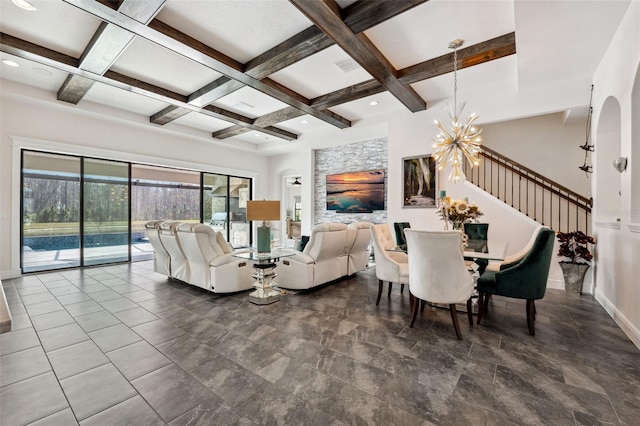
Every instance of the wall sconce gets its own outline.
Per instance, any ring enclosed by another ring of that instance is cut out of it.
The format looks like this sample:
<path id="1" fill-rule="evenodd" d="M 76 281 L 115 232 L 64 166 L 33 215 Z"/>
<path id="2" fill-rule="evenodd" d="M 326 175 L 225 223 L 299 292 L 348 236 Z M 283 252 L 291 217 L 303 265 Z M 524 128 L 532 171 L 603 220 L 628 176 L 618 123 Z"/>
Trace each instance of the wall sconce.
<path id="1" fill-rule="evenodd" d="M 627 158 L 625 157 L 617 157 L 613 162 L 613 167 L 620 173 L 624 172 L 626 170 L 627 164 Z"/>

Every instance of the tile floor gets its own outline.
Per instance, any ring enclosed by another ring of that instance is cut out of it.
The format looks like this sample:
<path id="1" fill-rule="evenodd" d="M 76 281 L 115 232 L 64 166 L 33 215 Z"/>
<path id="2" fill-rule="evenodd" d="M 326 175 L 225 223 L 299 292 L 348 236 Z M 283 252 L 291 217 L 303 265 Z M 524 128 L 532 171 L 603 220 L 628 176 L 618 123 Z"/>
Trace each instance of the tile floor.
<path id="1" fill-rule="evenodd" d="M 346 424 L 373 425 L 471 424 L 484 425 L 529 424 L 569 425 L 638 424 L 640 417 L 640 353 L 593 298 L 549 290 L 545 298 L 537 303 L 536 337 L 528 336 L 523 302 L 495 297 L 483 326 L 470 328 L 461 313 L 464 341 L 456 340 L 448 311 L 428 307 L 413 328 L 408 328 L 408 293 L 401 295 L 398 287 L 376 307 L 377 280 L 372 269 L 320 289 L 284 296 L 280 302 L 262 307 L 249 304 L 246 293 L 220 297 L 152 273 L 150 261 L 133 264 L 38 274 L 3 282 L 13 317 L 13 331 L 0 335 L 0 425 L 224 425 L 243 424 L 333 425 Z"/>

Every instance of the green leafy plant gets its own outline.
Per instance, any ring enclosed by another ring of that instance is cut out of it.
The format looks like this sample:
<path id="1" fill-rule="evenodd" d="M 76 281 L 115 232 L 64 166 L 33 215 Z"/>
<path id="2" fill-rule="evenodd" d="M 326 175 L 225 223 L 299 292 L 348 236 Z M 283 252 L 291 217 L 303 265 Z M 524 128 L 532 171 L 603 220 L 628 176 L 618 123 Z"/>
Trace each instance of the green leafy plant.
<path id="1" fill-rule="evenodd" d="M 557 239 L 560 244 L 558 255 L 570 259 L 569 262 L 565 261 L 563 263 L 584 264 L 592 260 L 593 257 L 589 249 L 589 244 L 595 244 L 596 242 L 594 238 L 585 234 L 581 231 L 575 231 L 567 233 L 557 232 Z"/>

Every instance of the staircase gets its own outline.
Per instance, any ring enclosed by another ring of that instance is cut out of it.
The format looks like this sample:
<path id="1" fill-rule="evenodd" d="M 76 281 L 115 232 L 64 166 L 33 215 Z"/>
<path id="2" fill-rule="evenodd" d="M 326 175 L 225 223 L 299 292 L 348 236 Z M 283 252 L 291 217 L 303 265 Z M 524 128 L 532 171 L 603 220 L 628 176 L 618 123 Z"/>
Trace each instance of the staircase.
<path id="1" fill-rule="evenodd" d="M 558 232 L 569 232 L 579 230 L 590 236 L 592 199 L 586 198 L 491 149 L 483 145 L 482 160 L 480 165 L 472 169 L 466 161 L 464 171 L 468 181 L 541 224 L 549 227 Z"/>

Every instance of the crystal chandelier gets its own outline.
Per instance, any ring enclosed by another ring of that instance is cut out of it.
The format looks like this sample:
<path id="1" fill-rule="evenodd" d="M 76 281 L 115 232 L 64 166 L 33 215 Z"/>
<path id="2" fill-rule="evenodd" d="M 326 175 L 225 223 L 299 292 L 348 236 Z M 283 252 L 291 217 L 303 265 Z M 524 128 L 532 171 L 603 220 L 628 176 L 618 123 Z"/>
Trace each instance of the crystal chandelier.
<path id="1" fill-rule="evenodd" d="M 456 39 L 449 44 L 449 48 L 454 49 L 454 90 L 453 109 L 449 103 L 445 109 L 451 121 L 451 126 L 448 130 L 440 120 L 433 120 L 439 131 L 438 135 L 434 138 L 433 154 L 438 170 L 443 171 L 448 161 L 451 165 L 451 172 L 448 178 L 455 183 L 466 178 L 463 169 L 464 156 L 469 162 L 472 167 L 479 165 L 481 149 L 481 129 L 472 124 L 479 118 L 473 113 L 467 115 L 466 121 L 462 122 L 459 118 L 467 102 L 462 103 L 458 109 L 457 102 L 457 48 L 463 44 L 462 40 Z"/>

